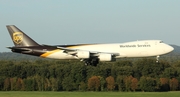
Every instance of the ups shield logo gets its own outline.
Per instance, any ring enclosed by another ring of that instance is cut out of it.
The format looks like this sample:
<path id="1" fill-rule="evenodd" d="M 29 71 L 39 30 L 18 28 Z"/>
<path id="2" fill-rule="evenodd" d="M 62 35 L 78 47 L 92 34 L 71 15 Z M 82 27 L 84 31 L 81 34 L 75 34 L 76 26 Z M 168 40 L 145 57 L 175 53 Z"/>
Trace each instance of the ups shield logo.
<path id="1" fill-rule="evenodd" d="M 23 39 L 23 33 L 19 32 L 15 32 L 14 34 L 13 32 L 13 41 L 17 44 L 18 44 L 22 43 Z"/>

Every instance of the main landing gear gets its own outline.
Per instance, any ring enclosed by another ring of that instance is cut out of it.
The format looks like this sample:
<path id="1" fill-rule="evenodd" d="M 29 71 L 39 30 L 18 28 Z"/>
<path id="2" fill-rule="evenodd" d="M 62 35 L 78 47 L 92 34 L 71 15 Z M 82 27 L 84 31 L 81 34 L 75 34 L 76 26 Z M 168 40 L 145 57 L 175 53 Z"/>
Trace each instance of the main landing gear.
<path id="1" fill-rule="evenodd" d="M 89 65 L 93 66 L 97 66 L 98 62 L 99 64 L 99 59 L 98 58 L 94 58 L 92 59 L 88 59 L 84 60 L 86 66 L 87 65 L 88 66 Z"/>

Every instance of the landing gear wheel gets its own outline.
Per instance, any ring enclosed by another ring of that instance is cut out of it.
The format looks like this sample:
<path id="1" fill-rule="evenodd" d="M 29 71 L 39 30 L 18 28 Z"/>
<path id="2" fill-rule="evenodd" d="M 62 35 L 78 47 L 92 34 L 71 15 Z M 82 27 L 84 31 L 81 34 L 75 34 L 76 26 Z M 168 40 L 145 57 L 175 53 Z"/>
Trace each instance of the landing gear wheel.
<path id="1" fill-rule="evenodd" d="M 157 56 L 156 59 L 156 63 L 159 63 L 159 57 L 161 56 Z"/>
<path id="2" fill-rule="evenodd" d="M 91 59 L 85 60 L 85 65 L 97 66 L 98 62 L 99 64 L 99 59 L 95 58 L 93 59 Z"/>
<path id="3" fill-rule="evenodd" d="M 97 59 L 92 59 L 91 63 L 93 67 L 94 66 L 98 66 L 97 65 L 99 62 L 99 60 Z"/>
<path id="4" fill-rule="evenodd" d="M 86 66 L 91 65 L 90 61 L 85 61 L 85 64 Z"/>

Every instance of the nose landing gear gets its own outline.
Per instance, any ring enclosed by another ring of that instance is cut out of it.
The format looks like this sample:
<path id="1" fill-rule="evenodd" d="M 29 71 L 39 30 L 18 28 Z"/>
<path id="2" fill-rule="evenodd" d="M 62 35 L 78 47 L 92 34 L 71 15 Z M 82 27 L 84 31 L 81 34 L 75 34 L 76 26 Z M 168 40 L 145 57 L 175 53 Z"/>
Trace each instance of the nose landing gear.
<path id="1" fill-rule="evenodd" d="M 156 56 L 156 63 L 159 63 L 159 57 L 161 56 Z"/>

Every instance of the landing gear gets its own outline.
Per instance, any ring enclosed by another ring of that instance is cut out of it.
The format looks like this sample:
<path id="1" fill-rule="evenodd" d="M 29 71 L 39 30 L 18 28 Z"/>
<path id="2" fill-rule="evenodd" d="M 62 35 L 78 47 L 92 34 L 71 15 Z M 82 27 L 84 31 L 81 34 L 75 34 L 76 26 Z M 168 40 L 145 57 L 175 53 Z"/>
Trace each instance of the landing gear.
<path id="1" fill-rule="evenodd" d="M 156 63 L 159 63 L 159 57 L 161 56 L 156 56 Z"/>
<path id="2" fill-rule="evenodd" d="M 98 62 L 99 64 L 99 59 L 98 58 L 95 58 L 91 59 L 83 60 L 85 61 L 85 65 L 97 66 Z"/>

